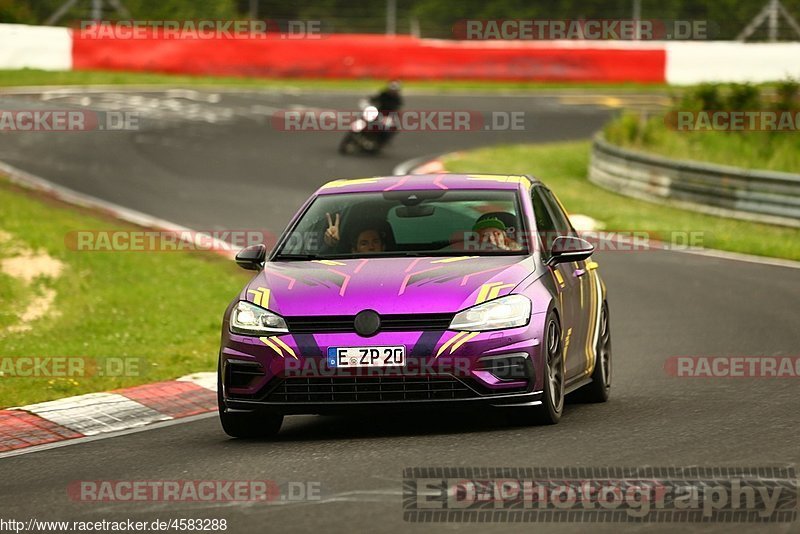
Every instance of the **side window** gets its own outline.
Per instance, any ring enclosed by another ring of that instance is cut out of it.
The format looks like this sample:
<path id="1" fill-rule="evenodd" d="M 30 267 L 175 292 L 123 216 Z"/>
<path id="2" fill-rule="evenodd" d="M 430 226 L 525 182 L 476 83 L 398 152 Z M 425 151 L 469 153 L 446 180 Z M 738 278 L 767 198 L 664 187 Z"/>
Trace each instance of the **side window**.
<path id="1" fill-rule="evenodd" d="M 566 215 L 552 192 L 546 189 L 542 189 L 543 196 L 551 211 L 558 234 L 566 236 L 570 235 L 574 235 L 574 231 Z"/>
<path id="2" fill-rule="evenodd" d="M 535 187 L 532 192 L 532 201 L 536 225 L 536 230 L 543 248 L 545 255 L 549 256 L 552 244 L 557 235 L 557 230 L 554 222 L 547 208 L 542 194 L 544 190 L 540 187 Z"/>

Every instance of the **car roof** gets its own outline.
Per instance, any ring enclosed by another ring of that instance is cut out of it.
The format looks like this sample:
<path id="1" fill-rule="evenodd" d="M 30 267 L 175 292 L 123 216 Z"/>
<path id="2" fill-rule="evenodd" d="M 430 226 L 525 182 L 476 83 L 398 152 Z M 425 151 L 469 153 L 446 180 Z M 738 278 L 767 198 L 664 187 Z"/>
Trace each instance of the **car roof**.
<path id="1" fill-rule="evenodd" d="M 508 190 L 527 189 L 533 184 L 540 182 L 536 179 L 527 175 L 475 174 L 462 174 L 441 173 L 437 174 L 426 174 L 391 176 L 381 176 L 365 178 L 347 179 L 339 179 L 326 183 L 317 190 L 317 195 L 322 195 L 361 192 L 380 192 L 394 190 L 459 189 L 476 190 L 480 189 L 501 190 Z"/>

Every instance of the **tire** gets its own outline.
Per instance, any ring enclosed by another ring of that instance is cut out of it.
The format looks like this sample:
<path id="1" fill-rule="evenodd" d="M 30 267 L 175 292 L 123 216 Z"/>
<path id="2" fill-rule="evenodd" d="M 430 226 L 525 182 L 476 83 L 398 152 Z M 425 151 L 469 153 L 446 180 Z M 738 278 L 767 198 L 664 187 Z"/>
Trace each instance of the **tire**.
<path id="1" fill-rule="evenodd" d="M 225 433 L 234 438 L 267 438 L 277 436 L 283 421 L 283 416 L 275 414 L 263 414 L 244 412 L 228 413 L 224 401 L 222 390 L 221 361 L 218 365 L 217 397 L 220 421 Z"/>
<path id="2" fill-rule="evenodd" d="M 529 408 L 523 408 L 524 412 L 520 414 L 522 422 L 528 424 L 551 425 L 558 423 L 563 413 L 565 402 L 565 394 L 563 344 L 560 324 L 556 313 L 551 311 L 548 315 L 545 325 L 544 360 L 543 364 L 544 376 L 544 385 L 541 405 Z"/>
<path id="3" fill-rule="evenodd" d="M 589 403 L 602 403 L 607 401 L 610 395 L 612 362 L 611 349 L 610 319 L 607 302 L 603 302 L 601 311 L 599 336 L 595 350 L 595 363 L 593 372 L 591 376 L 592 382 L 576 392 L 576 400 Z"/>
<path id="4" fill-rule="evenodd" d="M 351 132 L 348 132 L 343 139 L 340 144 L 338 149 L 340 154 L 347 155 L 352 155 L 357 153 L 360 151 L 360 147 L 358 143 Z"/>

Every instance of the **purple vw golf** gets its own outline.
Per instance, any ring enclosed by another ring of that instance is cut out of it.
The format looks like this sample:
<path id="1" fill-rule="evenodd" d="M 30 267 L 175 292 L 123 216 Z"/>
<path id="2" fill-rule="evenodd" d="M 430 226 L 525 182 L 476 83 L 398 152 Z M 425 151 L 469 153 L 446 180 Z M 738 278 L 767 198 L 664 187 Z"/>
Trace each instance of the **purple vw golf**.
<path id="1" fill-rule="evenodd" d="M 606 289 L 591 258 L 593 246 L 577 235 L 557 198 L 545 185 L 527 176 L 438 174 L 336 180 L 321 187 L 299 210 L 270 254 L 263 245 L 246 248 L 235 257 L 238 265 L 258 272 L 225 311 L 218 371 L 219 412 L 225 432 L 236 437 L 270 436 L 278 432 L 285 415 L 441 407 L 492 407 L 515 412 L 525 421 L 549 424 L 559 422 L 567 393 L 591 402 L 605 402 L 610 390 L 611 346 Z"/>

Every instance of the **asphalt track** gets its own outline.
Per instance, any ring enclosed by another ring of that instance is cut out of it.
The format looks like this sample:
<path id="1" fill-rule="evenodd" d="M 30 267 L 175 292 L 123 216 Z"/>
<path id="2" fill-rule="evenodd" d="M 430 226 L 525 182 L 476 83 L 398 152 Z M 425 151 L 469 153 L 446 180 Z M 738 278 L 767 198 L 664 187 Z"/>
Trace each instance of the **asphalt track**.
<path id="1" fill-rule="evenodd" d="M 678 355 L 797 356 L 800 345 L 800 270 L 663 251 L 598 253 L 597 260 L 609 289 L 614 347 L 613 398 L 605 405 L 569 404 L 559 426 L 518 428 L 501 416 L 470 414 L 384 418 L 379 415 L 351 417 L 288 417 L 277 442 L 228 440 L 214 417 L 0 460 L 0 501 L 4 517 L 60 520 L 226 518 L 231 532 L 429 532 L 434 526 L 402 521 L 402 468 L 421 466 L 633 466 L 793 466 L 800 463 L 800 421 L 797 379 L 672 378 L 663 370 L 666 359 Z M 161 93 L 153 91 L 137 95 L 100 93 L 89 97 L 0 95 L 3 108 L 82 106 L 149 110 L 140 131 L 76 133 L 0 133 L 0 159 L 49 180 L 140 211 L 198 229 L 267 228 L 278 233 L 300 202 L 317 186 L 332 178 L 388 174 L 398 162 L 423 155 L 502 142 L 543 141 L 589 137 L 610 114 L 602 106 L 565 104 L 557 95 L 514 97 L 408 96 L 408 108 L 526 111 L 525 131 L 446 133 L 407 133 L 379 158 L 343 158 L 335 152 L 340 133 L 284 133 L 269 127 L 269 112 L 295 105 L 346 110 L 361 95 L 264 92 L 251 94 Z M 320 483 L 321 500 L 277 503 L 82 503 L 71 501 L 65 488 L 75 480 L 239 480 L 312 481 Z M 576 523 L 437 524 L 440 531 L 599 531 L 797 532 L 799 524 L 589 524 Z"/>

